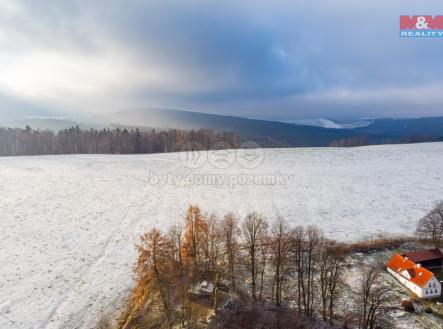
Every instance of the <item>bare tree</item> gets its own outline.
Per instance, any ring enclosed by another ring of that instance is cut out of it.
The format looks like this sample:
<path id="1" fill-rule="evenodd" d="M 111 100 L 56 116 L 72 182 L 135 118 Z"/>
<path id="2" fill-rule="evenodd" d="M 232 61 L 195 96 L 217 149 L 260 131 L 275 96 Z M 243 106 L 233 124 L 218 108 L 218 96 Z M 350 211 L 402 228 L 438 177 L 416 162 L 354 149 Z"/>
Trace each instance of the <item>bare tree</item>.
<path id="1" fill-rule="evenodd" d="M 173 263 L 178 265 L 178 268 L 173 269 L 177 271 L 179 271 L 182 276 L 183 265 L 182 254 L 183 226 L 180 224 L 176 224 L 171 227 L 169 231 L 169 235 L 171 242 L 172 249 L 171 250 L 172 255 L 171 256 L 173 260 Z"/>
<path id="2" fill-rule="evenodd" d="M 222 222 L 223 240 L 225 253 L 228 261 L 228 269 L 231 282 L 233 290 L 235 288 L 235 272 L 236 260 L 238 249 L 237 241 L 238 231 L 238 220 L 232 212 L 228 212 L 224 217 Z"/>
<path id="3" fill-rule="evenodd" d="M 207 263 L 207 257 L 206 242 L 205 237 L 207 233 L 207 221 L 205 217 L 201 212 L 200 208 L 197 206 L 190 205 L 185 219 L 185 223 L 182 246 L 182 253 L 183 261 L 187 263 L 191 271 L 201 271 L 204 267 L 206 261 Z"/>
<path id="4" fill-rule="evenodd" d="M 392 287 L 385 285 L 381 282 L 381 269 L 374 267 L 370 267 L 363 270 L 363 271 L 359 294 L 360 298 L 360 311 L 359 328 L 364 329 L 374 329 L 378 318 L 388 302 L 392 300 Z"/>
<path id="5" fill-rule="evenodd" d="M 124 326 L 125 327 L 129 326 L 137 313 L 143 310 L 150 295 L 157 294 L 159 295 L 163 308 L 163 313 L 165 317 L 164 321 L 170 328 L 172 324 L 171 289 L 174 278 L 170 259 L 171 240 L 157 229 L 155 228 L 141 236 L 141 242 L 138 246 L 139 257 L 133 271 L 137 274 L 137 284 L 133 293 L 133 311 L 128 318 Z"/>
<path id="6" fill-rule="evenodd" d="M 242 230 L 247 248 L 249 256 L 249 270 L 251 274 L 251 292 L 253 300 L 256 301 L 257 299 L 256 291 L 257 277 L 257 254 L 259 250 L 259 244 L 262 237 L 266 234 L 267 224 L 264 218 L 260 214 L 253 212 L 247 215 L 244 220 L 242 224 Z"/>
<path id="7" fill-rule="evenodd" d="M 338 296 L 338 288 L 343 283 L 342 278 L 345 267 L 345 263 L 344 250 L 334 242 L 329 240 L 324 239 L 322 244 L 321 255 L 319 261 L 319 279 L 320 295 L 322 307 L 322 315 L 323 321 L 328 321 L 332 324 L 334 315 L 335 303 Z"/>
<path id="8" fill-rule="evenodd" d="M 302 282 L 304 275 L 304 269 L 302 257 L 303 252 L 304 238 L 304 229 L 302 226 L 298 226 L 293 230 L 292 241 L 294 253 L 294 263 L 296 272 L 297 282 L 296 286 L 297 290 L 297 306 L 299 311 L 303 310 L 302 309 Z"/>
<path id="9" fill-rule="evenodd" d="M 208 218 L 205 231 L 204 244 L 205 248 L 205 252 L 207 259 L 207 274 L 212 276 L 212 279 L 214 283 L 213 306 L 214 312 L 217 313 L 219 293 L 220 286 L 221 282 L 221 278 L 225 275 L 225 271 L 226 265 L 222 256 L 223 242 L 223 236 L 220 222 L 218 218 L 214 213 Z"/>
<path id="10" fill-rule="evenodd" d="M 435 248 L 439 249 L 442 245 L 443 237 L 443 202 L 440 200 L 428 214 L 419 221 L 417 228 L 417 234 L 424 239 L 430 240 L 434 244 Z"/>
<path id="11" fill-rule="evenodd" d="M 218 261 L 220 257 L 221 251 L 221 233 L 219 220 L 215 214 L 211 214 L 207 220 L 207 224 L 204 231 L 205 232 L 204 241 L 204 251 L 206 256 L 207 262 L 207 272 L 212 273 L 216 271 Z"/>
<path id="12" fill-rule="evenodd" d="M 293 238 L 293 242 L 295 257 L 295 265 L 297 273 L 298 308 L 308 316 L 312 315 L 314 310 L 315 290 L 315 278 L 318 271 L 318 263 L 320 244 L 323 238 L 321 233 L 317 227 L 313 226 L 310 226 L 305 229 L 302 227 L 297 227 L 294 231 Z"/>
<path id="13" fill-rule="evenodd" d="M 275 302 L 277 307 L 281 307 L 283 283 L 285 281 L 288 270 L 291 242 L 289 226 L 283 218 L 278 218 L 272 227 L 270 240 L 271 260 L 274 276 L 273 286 L 275 286 Z"/>
<path id="14" fill-rule="evenodd" d="M 266 269 L 267 263 L 266 261 L 268 256 L 269 242 L 269 238 L 266 230 L 259 240 L 259 252 L 260 260 L 258 268 L 258 270 L 260 274 L 260 279 L 259 296 L 258 298 L 261 302 L 262 298 L 264 285 L 264 276 Z"/>

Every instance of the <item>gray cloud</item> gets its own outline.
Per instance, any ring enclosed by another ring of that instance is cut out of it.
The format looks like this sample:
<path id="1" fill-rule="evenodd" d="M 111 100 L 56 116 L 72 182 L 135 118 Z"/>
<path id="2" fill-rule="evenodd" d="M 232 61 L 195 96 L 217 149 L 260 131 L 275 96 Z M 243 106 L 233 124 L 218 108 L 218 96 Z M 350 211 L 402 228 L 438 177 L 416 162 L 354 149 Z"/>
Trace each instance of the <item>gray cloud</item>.
<path id="1" fill-rule="evenodd" d="M 172 1 L 26 1 L 0 0 L 0 93 L 32 108 L 48 107 L 66 111 L 102 113 L 122 108 L 152 106 L 261 117 L 287 119 L 305 117 L 350 117 L 443 115 L 442 101 L 443 67 L 440 63 L 443 45 L 439 39 L 400 39 L 398 29 L 399 15 L 423 13 L 440 14 L 440 1 L 436 0 L 419 3 L 415 1 L 368 2 L 356 4 L 351 0 L 301 2 L 281 0 L 273 1 L 200 1 L 194 0 Z M 3 102 L 0 106 L 14 109 L 14 102 Z"/>

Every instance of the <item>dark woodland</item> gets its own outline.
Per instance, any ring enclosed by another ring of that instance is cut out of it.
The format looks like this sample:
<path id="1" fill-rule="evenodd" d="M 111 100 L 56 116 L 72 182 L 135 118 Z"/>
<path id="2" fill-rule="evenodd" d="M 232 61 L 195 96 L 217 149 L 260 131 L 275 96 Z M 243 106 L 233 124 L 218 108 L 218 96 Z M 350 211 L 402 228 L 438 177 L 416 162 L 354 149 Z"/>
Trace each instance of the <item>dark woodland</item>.
<path id="1" fill-rule="evenodd" d="M 83 130 L 77 126 L 54 133 L 48 130 L 40 131 L 28 127 L 24 129 L 14 128 L 0 128 L 0 156 L 43 155 L 72 154 L 135 154 L 160 153 L 209 149 L 214 147 L 221 148 L 239 148 L 242 139 L 231 133 L 217 132 L 205 129 L 185 131 L 181 130 L 156 130 L 122 129 L 118 128 L 97 130 L 93 129 Z"/>

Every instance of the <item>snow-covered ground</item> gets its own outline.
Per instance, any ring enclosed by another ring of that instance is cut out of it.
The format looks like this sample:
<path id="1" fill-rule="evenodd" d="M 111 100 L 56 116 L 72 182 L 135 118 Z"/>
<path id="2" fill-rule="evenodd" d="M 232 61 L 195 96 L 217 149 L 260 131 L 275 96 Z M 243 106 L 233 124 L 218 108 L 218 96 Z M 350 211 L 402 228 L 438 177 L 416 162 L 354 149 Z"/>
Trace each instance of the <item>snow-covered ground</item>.
<path id="1" fill-rule="evenodd" d="M 366 127 L 372 124 L 375 120 L 367 119 L 363 119 L 347 122 L 337 122 L 329 119 L 321 118 L 316 119 L 310 119 L 288 120 L 283 120 L 282 122 L 290 123 L 298 125 L 303 125 L 314 126 L 332 129 L 352 129 L 357 128 Z"/>
<path id="2" fill-rule="evenodd" d="M 341 240 L 355 240 L 382 232 L 394 234 L 411 234 L 414 230 L 416 221 L 428 211 L 436 200 L 443 199 L 443 143 L 364 147 L 358 148 L 331 148 L 264 150 L 264 163 L 253 163 L 254 169 L 247 169 L 250 163 L 235 160 L 235 153 L 225 154 L 225 163 L 216 160 L 220 153 L 211 153 L 209 159 L 198 169 L 189 169 L 188 158 L 175 154 L 131 156 L 91 155 L 0 158 L 0 328 L 91 328 L 99 315 L 118 303 L 132 285 L 131 269 L 136 255 L 134 246 L 140 233 L 154 225 L 166 228 L 183 217 L 189 203 L 199 204 L 205 211 L 221 213 L 231 209 L 241 216 L 252 210 L 260 211 L 269 219 L 281 215 L 294 224 L 317 224 L 329 237 Z M 218 184 L 206 184 L 205 179 L 220 179 Z M 226 167 L 232 159 L 235 163 L 223 170 L 215 167 Z M 270 179 L 279 179 L 268 185 Z"/>

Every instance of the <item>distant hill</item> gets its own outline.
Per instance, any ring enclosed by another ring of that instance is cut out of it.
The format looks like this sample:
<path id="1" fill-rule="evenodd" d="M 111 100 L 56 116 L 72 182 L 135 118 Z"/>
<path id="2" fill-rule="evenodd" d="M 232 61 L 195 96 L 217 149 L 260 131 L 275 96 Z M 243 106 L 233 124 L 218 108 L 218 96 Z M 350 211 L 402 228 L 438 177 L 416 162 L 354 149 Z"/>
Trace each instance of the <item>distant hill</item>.
<path id="1" fill-rule="evenodd" d="M 386 118 L 388 119 L 377 119 L 373 121 L 373 123 L 365 127 L 356 128 L 355 131 L 362 133 L 398 137 L 405 137 L 413 135 L 426 135 L 430 136 L 432 135 L 442 137 L 443 135 L 443 117 L 428 117 L 424 118 L 394 119 Z"/>
<path id="2" fill-rule="evenodd" d="M 252 139 L 260 142 L 267 146 L 326 146 L 335 139 L 352 137 L 356 134 L 350 130 L 340 129 L 330 129 L 319 127 L 303 125 L 297 125 L 274 121 L 252 119 L 230 116 L 225 116 L 194 112 L 164 109 L 150 108 L 140 109 L 120 111 L 111 115 L 106 117 L 109 123 L 118 124 L 145 126 L 163 128 L 190 129 L 212 129 L 216 131 L 227 131 L 232 132 L 246 138 Z"/>
<path id="3" fill-rule="evenodd" d="M 89 123 L 85 123 L 67 119 L 45 118 L 27 118 L 29 119 L 24 119 L 12 121 L 6 121 L 0 122 L 0 127 L 23 128 L 27 126 L 34 128 L 32 129 L 59 131 L 57 130 L 67 129 L 78 125 L 82 129 L 88 129 L 93 128 L 98 129 L 106 127 L 104 125 Z"/>
<path id="4" fill-rule="evenodd" d="M 362 120 L 340 123 L 325 119 L 309 120 L 301 120 L 290 122 L 282 122 L 252 119 L 176 110 L 152 108 L 123 110 L 106 117 L 108 121 L 113 123 L 164 128 L 191 129 L 199 129 L 204 128 L 219 131 L 227 131 L 235 133 L 244 137 L 260 141 L 266 146 L 327 146 L 338 140 L 348 141 L 342 145 L 376 144 L 414 142 L 443 140 L 443 117 L 402 119 L 382 119 Z"/>
<path id="5" fill-rule="evenodd" d="M 116 127 L 130 129 L 138 128 L 142 130 L 157 129 L 211 129 L 218 132 L 226 131 L 257 142 L 264 147 L 312 147 L 333 145 L 338 146 L 354 146 L 370 144 L 405 143 L 443 140 L 443 117 L 400 119 L 381 119 L 361 120 L 346 122 L 337 122 L 327 119 L 311 119 L 286 122 L 252 119 L 237 117 L 168 109 L 150 108 L 123 110 L 107 115 L 93 118 L 81 122 L 65 119 L 35 118 L 0 123 L 0 126 L 21 127 L 29 126 L 35 129 L 48 129 L 56 131 L 77 125 L 82 129 L 102 129 L 108 127 Z"/>

